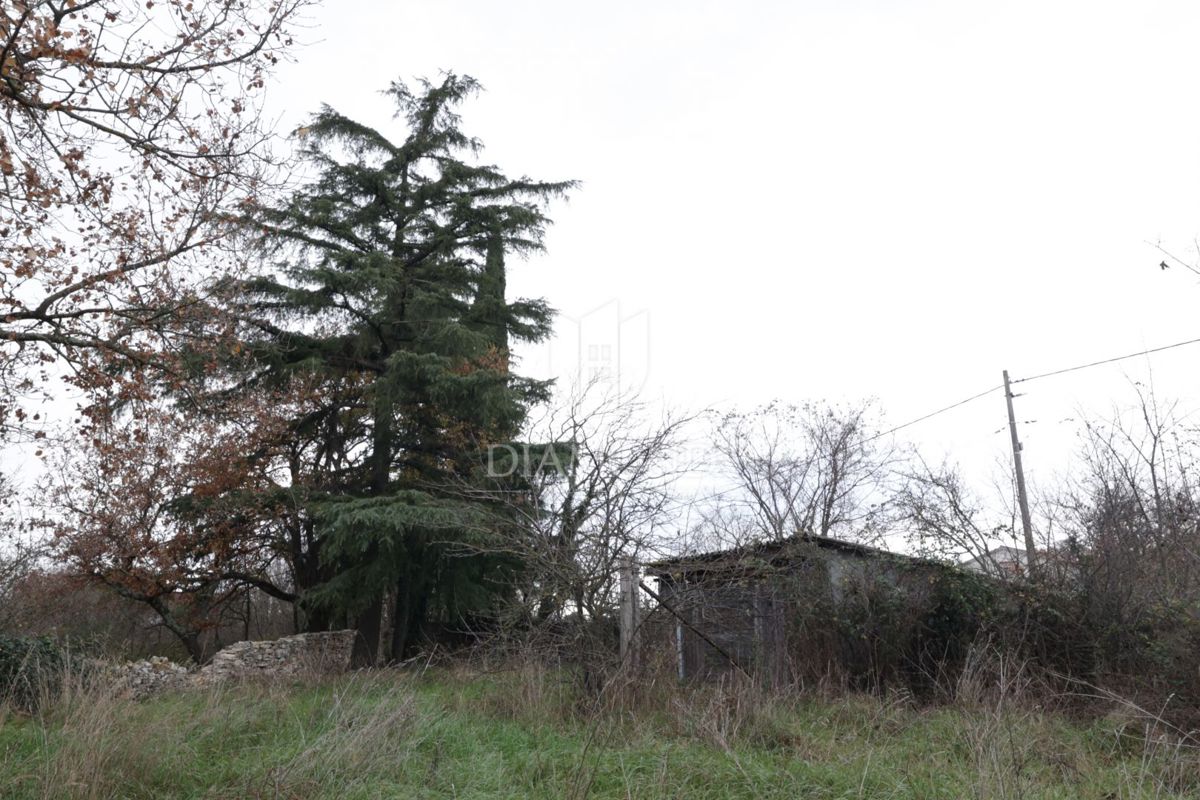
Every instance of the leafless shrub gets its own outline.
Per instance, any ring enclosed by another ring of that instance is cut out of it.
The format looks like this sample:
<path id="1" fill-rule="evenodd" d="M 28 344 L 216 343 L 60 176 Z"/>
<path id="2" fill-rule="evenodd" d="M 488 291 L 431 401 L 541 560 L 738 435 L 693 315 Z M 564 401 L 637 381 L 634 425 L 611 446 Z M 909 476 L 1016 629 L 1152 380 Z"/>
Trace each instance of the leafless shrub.
<path id="1" fill-rule="evenodd" d="M 978 709 L 1030 708 L 1038 707 L 1049 694 L 1047 684 L 1034 673 L 1038 670 L 1028 661 L 993 645 L 989 640 L 983 640 L 971 648 L 956 681 L 953 702 L 960 707 Z"/>
<path id="2" fill-rule="evenodd" d="M 1158 705 L 1172 692 L 1177 698 L 1169 712 L 1177 719 L 1200 701 L 1200 680 L 1194 667 L 1194 650 L 1200 642 L 1200 454 L 1195 429 L 1176 403 L 1164 403 L 1150 390 L 1139 386 L 1134 407 L 1116 412 L 1110 421 L 1087 420 L 1082 438 L 1081 467 L 1063 488 L 1057 503 L 1061 527 L 1068 536 L 1046 561 L 1057 568 L 1047 579 L 1074 603 L 1069 610 L 1086 633 L 1091 672 L 1073 676 L 1113 688 L 1147 706 Z M 1200 722 L 1193 713 L 1188 724 Z"/>

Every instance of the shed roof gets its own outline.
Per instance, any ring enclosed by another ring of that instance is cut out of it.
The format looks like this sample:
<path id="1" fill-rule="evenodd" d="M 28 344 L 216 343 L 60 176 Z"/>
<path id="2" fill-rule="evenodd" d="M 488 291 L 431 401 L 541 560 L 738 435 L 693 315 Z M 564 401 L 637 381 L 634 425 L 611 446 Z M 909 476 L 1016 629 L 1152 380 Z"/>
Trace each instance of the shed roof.
<path id="1" fill-rule="evenodd" d="M 701 572 L 725 571 L 732 569 L 748 568 L 756 562 L 777 566 L 794 558 L 801 547 L 808 546 L 863 558 L 877 558 L 900 559 L 916 564 L 934 565 L 938 562 L 853 542 L 812 534 L 797 534 L 783 539 L 755 542 L 737 547 L 677 556 L 645 564 L 648 575 L 659 577 Z"/>

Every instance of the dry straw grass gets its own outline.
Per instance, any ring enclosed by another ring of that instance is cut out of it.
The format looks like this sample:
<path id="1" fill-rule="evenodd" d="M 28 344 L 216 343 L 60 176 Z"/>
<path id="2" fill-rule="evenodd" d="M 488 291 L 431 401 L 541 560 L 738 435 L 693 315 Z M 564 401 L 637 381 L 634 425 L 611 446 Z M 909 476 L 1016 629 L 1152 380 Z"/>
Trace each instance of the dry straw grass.
<path id="1" fill-rule="evenodd" d="M 583 696 L 569 672 L 527 658 L 501 665 L 447 664 L 418 674 L 383 671 L 335 678 L 317 676 L 194 688 L 141 702 L 132 701 L 99 673 L 69 673 L 40 699 L 40 717 L 30 720 L 0 706 L 0 726 L 19 719 L 40 731 L 38 757 L 26 760 L 26 774 L 0 776 L 0 796 L 80 799 L 156 795 L 188 771 L 186 783 L 208 798 L 303 798 L 319 796 L 375 796 L 399 774 L 470 772 L 474 765 L 454 761 L 445 736 L 517 736 L 513 730 L 552 730 L 562 749 L 535 759 L 557 782 L 549 795 L 578 798 L 610 795 L 613 764 L 630 796 L 676 796 L 680 774 L 665 755 L 675 747 L 710 753 L 714 763 L 729 764 L 744 790 L 776 792 L 794 777 L 764 770 L 763 763 L 824 765 L 842 776 L 841 797 L 916 797 L 912 789 L 883 789 L 894 777 L 910 779 L 920 772 L 911 755 L 913 747 L 959 773 L 944 785 L 973 800 L 1011 800 L 1046 796 L 1047 787 L 1080 786 L 1079 797 L 1154 798 L 1200 796 L 1200 753 L 1191 734 L 1172 728 L 1157 715 L 1114 697 L 1101 697 L 1111 715 L 1089 729 L 1046 709 L 1057 702 L 1045 677 L 981 647 L 952 689 L 952 703 L 936 706 L 919 705 L 910 695 L 831 694 L 765 686 L 734 674 L 706 685 L 682 686 L 662 664 L 614 673 L 599 692 Z M 652 775 L 623 759 L 639 761 L 638 748 L 664 753 Z M 720 786 L 703 796 L 721 796 Z"/>
<path id="2" fill-rule="evenodd" d="M 352 789 L 411 752 L 413 729 L 420 726 L 421 714 L 408 682 L 394 675 L 362 673 L 332 681 L 315 673 L 289 682 L 256 680 L 190 689 L 140 702 L 131 699 L 121 684 L 100 673 L 68 672 L 56 686 L 46 688 L 35 723 L 41 725 L 43 744 L 35 775 L 0 775 L 0 779 L 21 782 L 26 796 L 88 800 L 155 793 L 149 790 L 130 791 L 140 783 L 168 783 L 183 754 L 186 764 L 199 772 L 210 771 L 223 782 L 239 784 L 230 797 L 303 798 L 335 786 Z M 226 768 L 205 759 L 229 755 L 221 732 L 244 737 L 247 731 L 264 734 L 248 745 L 271 750 L 259 762 L 251 752 L 238 753 L 238 764 Z M 295 692 L 322 688 L 321 702 L 296 713 Z M 0 723 L 13 712 L 0 705 Z"/>

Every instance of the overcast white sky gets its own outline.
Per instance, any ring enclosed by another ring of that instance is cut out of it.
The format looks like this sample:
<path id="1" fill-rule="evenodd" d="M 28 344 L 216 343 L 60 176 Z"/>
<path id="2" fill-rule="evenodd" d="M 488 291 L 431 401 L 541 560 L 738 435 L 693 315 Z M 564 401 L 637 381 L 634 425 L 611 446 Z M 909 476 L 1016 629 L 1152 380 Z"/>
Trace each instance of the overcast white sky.
<path id="1" fill-rule="evenodd" d="M 390 81 L 452 70 L 476 76 L 489 91 L 464 110 L 468 129 L 486 142 L 485 158 L 516 174 L 584 181 L 571 202 L 555 208 L 547 255 L 509 268 L 513 294 L 543 296 L 565 316 L 555 345 L 524 354 L 529 371 L 568 373 L 591 342 L 617 348 L 625 371 L 651 394 L 684 406 L 876 397 L 894 425 L 997 384 L 1005 367 L 1017 377 L 1200 336 L 1200 280 L 1181 268 L 1161 272 L 1154 240 L 1191 258 L 1200 228 L 1200 4 L 1185 2 L 701 2 L 410 0 L 389 3 L 337 0 L 316 11 L 298 62 L 282 69 L 270 103 L 284 126 L 295 126 L 321 102 L 401 135 L 379 90 Z M 1200 406 L 1200 344 L 1152 357 L 1028 384 L 1018 403 L 1027 461 L 1034 480 L 1062 467 L 1079 409 L 1101 412 L 1131 399 L 1129 381 L 1153 377 L 1158 393 Z M 948 451 L 981 471 L 1006 448 L 1003 396 L 997 394 L 904 432 L 931 452 Z"/>

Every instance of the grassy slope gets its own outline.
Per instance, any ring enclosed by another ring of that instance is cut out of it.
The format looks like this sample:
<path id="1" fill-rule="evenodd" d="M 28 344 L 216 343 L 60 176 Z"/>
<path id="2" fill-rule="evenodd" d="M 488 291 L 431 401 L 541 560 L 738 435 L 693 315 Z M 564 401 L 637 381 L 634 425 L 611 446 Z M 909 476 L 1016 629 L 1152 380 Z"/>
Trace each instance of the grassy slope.
<path id="1" fill-rule="evenodd" d="M 0 797 L 313 797 L 366 798 L 388 797 L 985 798 L 1090 798 L 1185 797 L 1194 765 L 1177 752 L 1148 752 L 1140 740 L 1115 735 L 1112 725 L 1074 726 L 1056 717 L 1016 711 L 918 710 L 869 698 L 783 702 L 746 693 L 676 692 L 641 703 L 637 716 L 613 708 L 585 722 L 546 678 L 471 678 L 446 673 L 418 680 L 390 674 L 346 678 L 320 685 L 244 686 L 220 692 L 190 692 L 135 704 L 90 694 L 68 697 L 43 721 L 0 716 Z"/>

